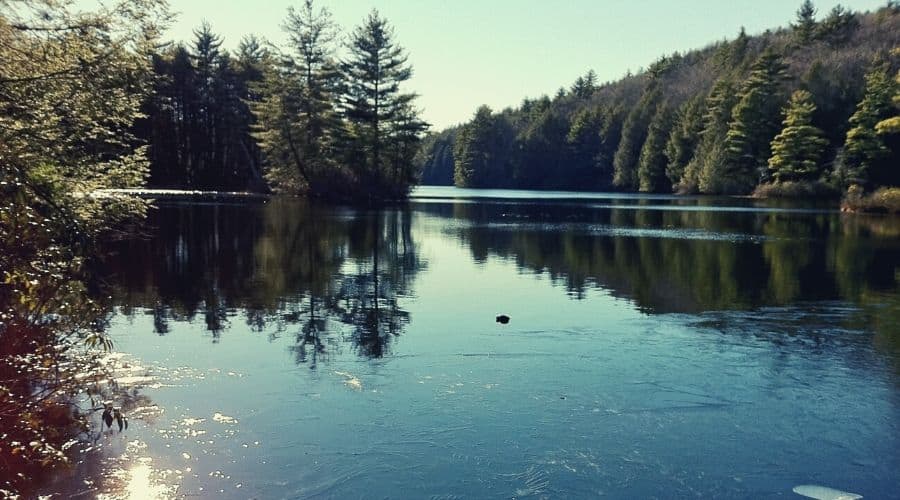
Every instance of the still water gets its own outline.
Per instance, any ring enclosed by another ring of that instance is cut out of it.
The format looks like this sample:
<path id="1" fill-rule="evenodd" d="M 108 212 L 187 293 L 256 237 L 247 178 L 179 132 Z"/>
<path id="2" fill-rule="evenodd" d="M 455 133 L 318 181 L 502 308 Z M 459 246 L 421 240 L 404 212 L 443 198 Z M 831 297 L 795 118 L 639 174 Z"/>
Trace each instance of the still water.
<path id="1" fill-rule="evenodd" d="M 900 221 L 796 206 L 761 205 L 750 200 L 424 189 L 403 209 L 372 211 L 316 207 L 294 199 L 240 204 L 158 204 L 145 229 L 147 238 L 115 243 L 105 267 L 115 309 L 108 327 L 128 367 L 130 429 L 102 439 L 107 451 L 126 454 L 118 495 L 141 492 L 214 498 L 546 498 L 607 496 L 613 498 L 795 498 L 795 485 L 819 484 L 876 498 L 900 497 Z M 500 312 L 512 317 L 508 326 L 494 322 Z"/>

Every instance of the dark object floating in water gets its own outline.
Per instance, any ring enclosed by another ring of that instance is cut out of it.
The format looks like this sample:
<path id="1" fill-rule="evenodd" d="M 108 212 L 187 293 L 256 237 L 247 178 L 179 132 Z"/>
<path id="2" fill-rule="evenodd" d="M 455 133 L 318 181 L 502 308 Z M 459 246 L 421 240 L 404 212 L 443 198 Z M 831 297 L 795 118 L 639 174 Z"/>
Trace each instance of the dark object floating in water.
<path id="1" fill-rule="evenodd" d="M 101 416 L 102 421 L 101 428 L 104 423 L 107 428 L 111 430 L 114 422 L 117 423 L 120 433 L 123 429 L 128 429 L 128 421 L 119 407 L 114 407 L 108 403 L 104 406 L 104 410 Z"/>
<path id="2" fill-rule="evenodd" d="M 106 405 L 103 412 L 101 416 L 102 421 L 106 424 L 107 428 L 112 428 L 113 420 L 114 420 L 113 413 L 113 407 L 110 405 Z M 102 423 L 101 426 L 102 428 Z"/>
<path id="3" fill-rule="evenodd" d="M 128 420 L 124 416 L 119 408 L 115 408 L 113 411 L 113 416 L 118 426 L 120 433 L 123 429 L 128 429 Z M 108 425 L 111 427 L 111 424 Z"/>
<path id="4" fill-rule="evenodd" d="M 501 314 L 501 315 L 496 316 L 496 322 L 503 324 L 508 324 L 510 320 L 510 317 L 506 315 Z"/>

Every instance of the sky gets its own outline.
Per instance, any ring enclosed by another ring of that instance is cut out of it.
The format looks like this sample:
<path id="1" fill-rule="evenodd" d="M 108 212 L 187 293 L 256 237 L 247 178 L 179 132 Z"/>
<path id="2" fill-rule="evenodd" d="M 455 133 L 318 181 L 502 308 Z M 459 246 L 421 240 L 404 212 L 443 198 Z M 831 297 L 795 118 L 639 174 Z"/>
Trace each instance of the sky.
<path id="1" fill-rule="evenodd" d="M 375 7 L 393 25 L 397 42 L 407 50 L 414 74 L 407 87 L 420 95 L 417 104 L 434 131 L 469 120 L 479 105 L 485 104 L 496 110 L 520 104 L 523 98 L 554 94 L 561 86 L 568 87 L 579 76 L 593 68 L 601 82 L 618 79 L 628 71 L 637 72 L 665 54 L 699 48 L 718 40 L 734 37 L 743 25 L 750 35 L 790 23 L 802 0 L 376 0 L 318 0 L 318 5 L 329 9 L 345 34 L 350 32 Z M 179 14 L 168 35 L 174 40 L 191 41 L 192 31 L 205 20 L 224 38 L 224 47 L 235 48 L 242 37 L 252 33 L 279 44 L 285 39 L 281 27 L 288 5 L 300 6 L 301 0 L 169 0 L 171 8 Z M 839 3 L 855 11 L 873 10 L 886 4 L 886 0 L 845 0 Z M 821 19 L 838 1 L 814 1 Z M 92 0 L 78 0 L 86 5 Z"/>

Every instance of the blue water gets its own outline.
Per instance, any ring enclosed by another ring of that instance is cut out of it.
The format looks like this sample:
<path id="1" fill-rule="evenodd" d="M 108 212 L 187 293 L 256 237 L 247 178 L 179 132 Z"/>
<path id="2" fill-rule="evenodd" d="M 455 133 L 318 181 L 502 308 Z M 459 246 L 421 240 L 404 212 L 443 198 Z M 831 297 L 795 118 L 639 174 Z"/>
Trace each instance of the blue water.
<path id="1" fill-rule="evenodd" d="M 136 463 L 152 463 L 153 483 L 167 485 L 169 494 L 213 498 L 549 498 L 607 496 L 613 498 L 797 498 L 791 490 L 800 484 L 819 484 L 876 498 L 900 498 L 900 233 L 889 219 L 849 218 L 825 209 L 783 210 L 718 200 L 706 211 L 679 210 L 683 198 L 604 195 L 577 202 L 562 193 L 489 193 L 512 204 L 473 199 L 467 191 L 433 191 L 404 209 L 374 211 L 316 208 L 290 199 L 243 205 L 163 205 L 151 219 L 152 239 L 119 244 L 109 269 L 117 310 L 109 326 L 118 350 L 155 381 L 134 387 L 146 399 L 132 406 L 132 425 L 124 434 L 109 436 L 107 449 L 128 449 L 125 473 Z M 512 317 L 508 326 L 493 321 L 500 312 Z M 136 484 L 126 477 L 120 495 Z"/>

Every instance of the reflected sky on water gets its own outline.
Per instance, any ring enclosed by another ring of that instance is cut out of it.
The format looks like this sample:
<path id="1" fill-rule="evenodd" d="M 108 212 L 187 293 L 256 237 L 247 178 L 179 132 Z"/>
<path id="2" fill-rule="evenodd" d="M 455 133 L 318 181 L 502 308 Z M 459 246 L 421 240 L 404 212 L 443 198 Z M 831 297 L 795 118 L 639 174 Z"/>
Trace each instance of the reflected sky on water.
<path id="1" fill-rule="evenodd" d="M 763 498 L 791 496 L 794 485 L 820 484 L 877 498 L 896 497 L 900 462 L 900 222 L 894 219 L 846 215 L 813 207 L 761 205 L 759 201 L 610 195 L 578 201 L 530 193 L 492 193 L 485 200 L 441 187 L 398 209 L 360 210 L 318 207 L 294 199 L 245 204 L 160 204 L 146 225 L 147 239 L 113 243 L 103 271 L 116 305 L 110 325 L 117 349 L 129 354 L 161 383 L 140 390 L 163 411 L 151 419 L 133 418 L 131 430 L 107 439 L 139 443 L 131 457 L 153 466 L 153 478 L 185 494 L 220 498 L 325 497 L 537 498 L 566 496 Z M 513 318 L 505 327 L 493 321 L 502 312 Z"/>

